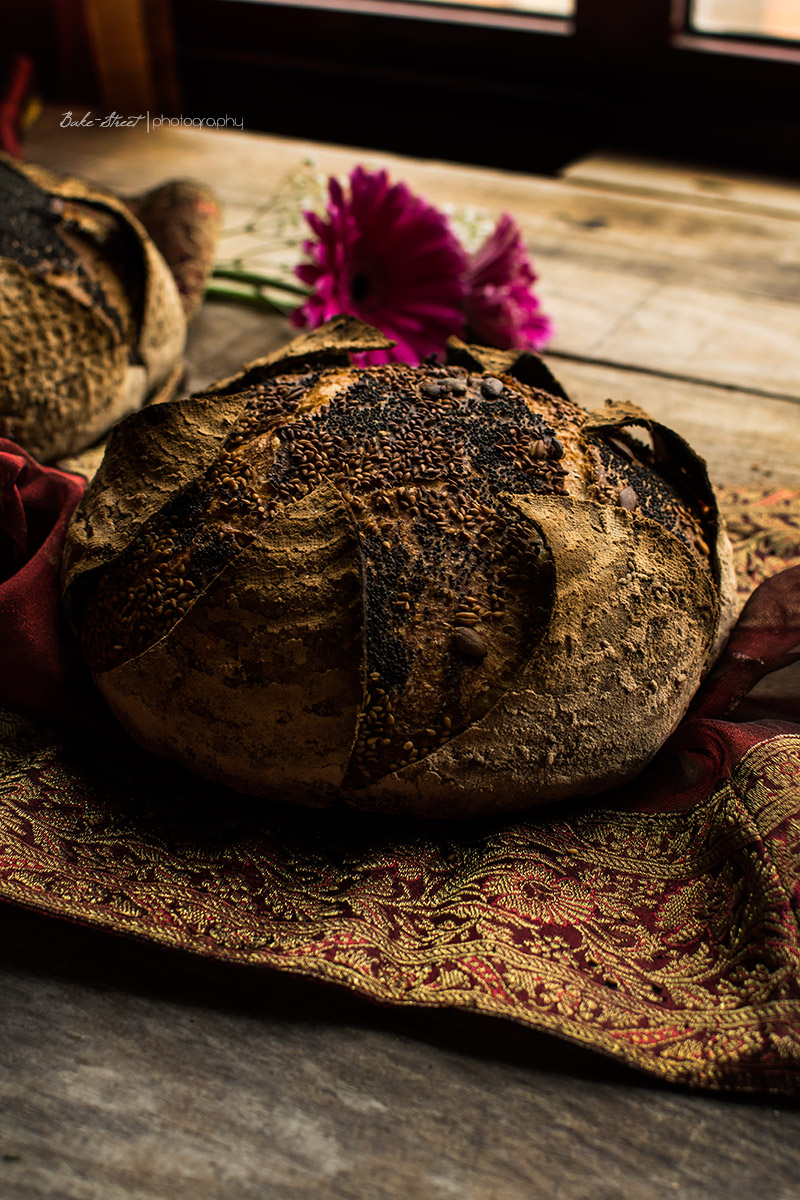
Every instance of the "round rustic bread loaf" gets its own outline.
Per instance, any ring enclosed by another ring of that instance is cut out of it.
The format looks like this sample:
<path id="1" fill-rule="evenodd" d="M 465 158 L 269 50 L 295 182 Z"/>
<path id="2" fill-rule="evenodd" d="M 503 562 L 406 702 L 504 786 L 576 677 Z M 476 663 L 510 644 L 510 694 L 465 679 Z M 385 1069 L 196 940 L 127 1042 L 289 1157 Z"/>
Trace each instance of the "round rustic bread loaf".
<path id="1" fill-rule="evenodd" d="M 181 372 L 186 318 L 172 273 L 143 226 L 121 200 L 78 179 L 62 177 L 33 164 L 21 164 L 0 153 L 0 434 L 17 442 L 42 461 L 71 454 L 90 444 L 121 418 L 151 399 L 173 393 Z"/>
<path id="2" fill-rule="evenodd" d="M 715 500 L 702 463 L 678 436 L 628 405 L 589 414 L 568 400 L 539 357 L 450 343 L 447 364 L 353 366 L 348 353 L 389 345 L 379 333 L 347 318 L 339 318 L 201 395 L 144 410 L 115 428 L 103 463 L 72 523 L 65 560 L 65 599 L 98 685 L 122 723 L 143 746 L 242 791 L 315 806 L 340 801 L 387 812 L 470 816 L 597 792 L 640 771 L 681 719 L 729 624 L 733 592 Z M 652 447 L 631 434 L 639 426 Z"/>

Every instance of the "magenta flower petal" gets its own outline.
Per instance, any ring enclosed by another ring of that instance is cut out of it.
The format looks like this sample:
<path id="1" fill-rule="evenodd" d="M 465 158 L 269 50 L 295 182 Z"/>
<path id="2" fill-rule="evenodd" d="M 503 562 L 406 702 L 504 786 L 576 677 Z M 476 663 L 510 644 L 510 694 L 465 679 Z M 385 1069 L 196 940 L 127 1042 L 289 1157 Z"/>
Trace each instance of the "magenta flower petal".
<path id="1" fill-rule="evenodd" d="M 518 226 L 510 214 L 504 214 L 498 221 L 496 228 L 472 258 L 467 273 L 466 317 L 470 338 L 498 348 L 541 349 L 553 335 L 552 321 L 540 310 L 539 301 L 531 289 L 537 278 Z"/>
<path id="2" fill-rule="evenodd" d="M 294 325 L 313 328 L 340 312 L 358 316 L 398 342 L 394 350 L 363 355 L 364 362 L 375 363 L 398 359 L 415 364 L 431 353 L 442 353 L 447 337 L 464 333 L 465 276 L 469 261 L 443 213 L 412 193 L 404 183 L 391 185 L 385 171 L 369 172 L 359 165 L 350 174 L 348 192 L 334 178 L 329 179 L 327 217 L 304 213 L 315 238 L 303 243 L 308 260 L 296 268 L 296 276 L 313 290 L 311 296 L 291 315 Z"/>

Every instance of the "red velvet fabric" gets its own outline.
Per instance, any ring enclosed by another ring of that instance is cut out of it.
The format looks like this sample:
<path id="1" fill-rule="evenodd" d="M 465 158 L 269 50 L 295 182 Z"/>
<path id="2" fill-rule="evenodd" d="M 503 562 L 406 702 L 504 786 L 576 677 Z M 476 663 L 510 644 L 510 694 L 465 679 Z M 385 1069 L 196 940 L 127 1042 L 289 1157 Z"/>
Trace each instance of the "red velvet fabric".
<path id="1" fill-rule="evenodd" d="M 0 438 L 0 705 L 30 714 L 82 721 L 91 719 L 96 703 L 91 696 L 87 674 L 80 661 L 77 645 L 61 609 L 59 581 L 60 562 L 67 525 L 85 489 L 84 478 L 38 464 L 27 452 L 9 440 Z"/>
<path id="2" fill-rule="evenodd" d="M 782 710 L 800 722 L 800 683 L 795 691 L 772 703 L 767 699 L 749 699 L 743 709 L 743 703 L 753 687 L 766 676 L 800 661 L 800 565 L 787 569 L 758 587 L 748 600 L 717 664 L 701 690 L 693 707 L 695 717 L 723 717 L 733 715 L 736 720 L 777 716 Z"/>

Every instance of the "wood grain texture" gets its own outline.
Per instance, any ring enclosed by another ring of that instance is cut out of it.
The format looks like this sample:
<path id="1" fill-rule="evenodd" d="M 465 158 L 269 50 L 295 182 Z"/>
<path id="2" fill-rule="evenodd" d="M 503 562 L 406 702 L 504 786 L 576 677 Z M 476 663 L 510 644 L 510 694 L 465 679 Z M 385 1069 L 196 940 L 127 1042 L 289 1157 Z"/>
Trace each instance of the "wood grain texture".
<path id="1" fill-rule="evenodd" d="M 562 1200 L 726 1200 L 733 1193 L 787 1200 L 800 1196 L 800 1111 L 794 1106 L 739 1102 L 648 1084 L 564 1045 L 474 1019 L 441 1019 L 441 1014 L 385 1015 L 318 989 L 220 971 L 86 931 L 61 931 L 56 922 L 15 912 L 0 936 L 6 971 L 0 999 L 0 1107 L 5 1114 L 0 1149 L 0 1189 L 19 1200 L 321 1200 L 535 1200 L 553 1197 Z"/>
<path id="2" fill-rule="evenodd" d="M 574 184 L 626 194 L 656 196 L 674 203 L 699 205 L 717 210 L 736 211 L 777 216 L 800 220 L 800 190 L 795 183 L 758 174 L 731 173 L 700 165 L 694 167 L 685 163 L 643 159 L 612 151 L 599 151 L 574 162 L 563 171 L 563 177 Z"/>
<path id="3" fill-rule="evenodd" d="M 692 1094 L 653 1083 L 557 1041 L 489 1022 L 422 1013 L 387 1014 L 334 992 L 185 959 L 6 908 L 0 926 L 0 1029 L 0 1195 L 29 1200 L 298 1200 L 301 1196 L 335 1200 L 623 1200 L 726 1200 L 732 1193 L 800 1200 L 799 1106 Z M 381 156 L 379 160 L 434 202 L 472 204 L 517 215 L 538 258 L 544 300 L 560 326 L 550 365 L 577 402 L 594 409 L 608 397 L 633 401 L 679 430 L 708 458 L 715 482 L 797 484 L 800 473 L 800 309 L 796 304 L 800 247 L 797 192 L 769 198 L 740 184 L 731 202 L 688 204 L 674 176 L 649 169 L 647 184 L 597 173 L 556 181 Z M 267 138 L 177 130 L 141 136 L 134 130 L 61 130 L 51 109 L 28 143 L 30 157 L 132 193 L 176 174 L 210 181 L 232 209 L 248 210 L 309 152 L 323 170 L 347 171 L 359 152 Z M 287 340 L 287 325 L 261 314 L 208 304 L 190 331 L 188 390 L 194 390 Z"/>
<path id="4" fill-rule="evenodd" d="M 566 360 L 556 354 L 546 356 L 549 366 L 574 401 L 589 409 L 600 408 L 607 398 L 637 404 L 661 422 L 674 428 L 706 459 L 712 481 L 716 484 L 800 484 L 800 406 L 796 401 L 767 398 L 743 391 L 696 384 L 653 373 L 620 369 L 588 361 Z"/>
<path id="5" fill-rule="evenodd" d="M 542 303 L 558 327 L 552 350 L 784 395 L 800 396 L 800 221 L 782 216 L 677 205 L 658 197 L 625 194 L 554 180 L 239 133 L 185 129 L 59 129 L 60 114 L 49 108 L 29 141 L 28 153 L 53 167 L 84 174 L 106 186 L 131 192 L 186 173 L 216 188 L 226 207 L 228 224 L 247 217 L 305 157 L 311 157 L 321 172 L 347 172 L 359 161 L 384 166 L 435 204 L 471 204 L 495 214 L 510 210 L 519 221 L 540 271 Z"/>

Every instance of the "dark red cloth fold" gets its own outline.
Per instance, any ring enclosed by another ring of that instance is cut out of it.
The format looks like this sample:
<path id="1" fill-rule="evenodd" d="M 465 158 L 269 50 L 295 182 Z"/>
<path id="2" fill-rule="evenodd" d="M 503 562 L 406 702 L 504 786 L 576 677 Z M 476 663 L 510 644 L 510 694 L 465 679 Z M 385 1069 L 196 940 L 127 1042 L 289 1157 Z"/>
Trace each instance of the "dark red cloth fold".
<path id="1" fill-rule="evenodd" d="M 80 719 L 86 715 L 87 680 L 74 639 L 61 609 L 59 581 L 60 563 L 68 522 L 85 489 L 84 478 L 39 465 L 28 453 L 9 440 L 0 438 L 0 704 L 19 711 L 46 716 Z"/>
<path id="2" fill-rule="evenodd" d="M 756 685 L 767 683 L 769 676 L 800 661 L 800 567 L 791 567 L 764 582 L 751 594 L 714 668 L 699 690 L 689 713 L 647 769 L 623 792 L 632 809 L 651 812 L 686 811 L 710 795 L 718 784 L 731 777 L 735 765 L 754 745 L 784 734 L 800 734 L 800 668 L 788 684 L 785 680 L 779 694 L 751 692 Z"/>
<path id="3" fill-rule="evenodd" d="M 714 669 L 700 690 L 692 708 L 692 715 L 696 717 L 724 717 L 736 714 L 741 703 L 755 685 L 767 675 L 800 661 L 800 565 L 787 569 L 761 584 L 749 598 Z M 800 694 L 788 695 L 784 707 L 800 721 Z"/>

